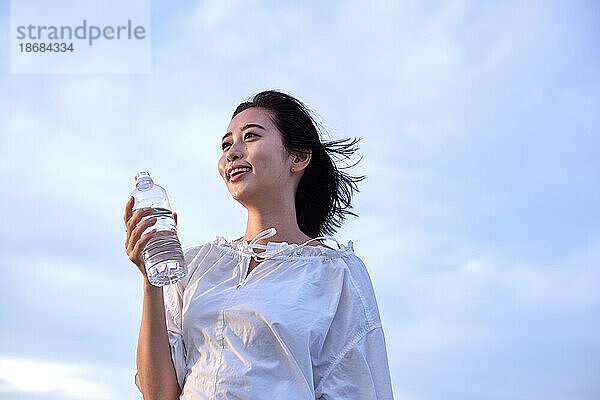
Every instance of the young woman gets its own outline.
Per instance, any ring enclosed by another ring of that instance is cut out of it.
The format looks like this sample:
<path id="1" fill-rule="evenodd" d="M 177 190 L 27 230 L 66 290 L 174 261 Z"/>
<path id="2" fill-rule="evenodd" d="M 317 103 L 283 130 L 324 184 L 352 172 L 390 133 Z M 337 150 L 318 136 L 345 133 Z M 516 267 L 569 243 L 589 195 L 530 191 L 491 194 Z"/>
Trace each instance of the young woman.
<path id="1" fill-rule="evenodd" d="M 138 209 L 132 216 L 132 199 L 126 204 L 127 254 L 144 276 L 144 297 L 141 327 L 138 341 L 136 384 L 146 399 L 311 399 L 393 399 L 383 330 L 372 285 L 365 265 L 354 252 L 352 241 L 333 249 L 317 239 L 336 239 L 330 236 L 350 212 L 352 192 L 362 177 L 352 177 L 338 170 L 332 155 L 347 157 L 356 150 L 351 148 L 357 141 L 341 140 L 322 143 L 317 126 L 308 109 L 297 99 L 279 91 L 264 91 L 238 106 L 222 140 L 222 153 L 217 169 L 233 198 L 247 209 L 246 232 L 240 239 L 229 241 L 222 236 L 202 245 L 184 251 L 188 274 L 178 283 L 160 288 L 148 283 L 141 252 L 154 233 L 139 236 L 156 221 L 140 219 L 148 213 Z"/>

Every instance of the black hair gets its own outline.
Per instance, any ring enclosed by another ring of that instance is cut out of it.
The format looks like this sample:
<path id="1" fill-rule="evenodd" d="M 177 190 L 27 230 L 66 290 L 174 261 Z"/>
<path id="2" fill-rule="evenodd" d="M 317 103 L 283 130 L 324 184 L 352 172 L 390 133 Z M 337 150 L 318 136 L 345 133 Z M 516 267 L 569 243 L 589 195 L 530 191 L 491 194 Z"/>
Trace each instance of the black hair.
<path id="1" fill-rule="evenodd" d="M 304 153 L 310 149 L 312 153 L 311 158 L 298 185 L 295 197 L 296 216 L 298 225 L 302 232 L 312 238 L 325 235 L 333 235 L 342 224 L 347 215 L 357 216 L 352 210 L 351 202 L 354 190 L 358 192 L 357 183 L 367 176 L 352 176 L 340 170 L 352 167 L 360 161 L 348 166 L 338 167 L 332 157 L 337 156 L 340 160 L 347 159 L 359 148 L 352 148 L 360 139 L 343 139 L 321 142 L 321 133 L 323 129 L 312 116 L 312 112 L 299 100 L 281 91 L 269 90 L 257 94 L 247 101 L 240 104 L 233 113 L 232 119 L 241 112 L 249 108 L 258 107 L 269 110 L 272 122 L 281 134 L 284 147 L 289 154 Z"/>

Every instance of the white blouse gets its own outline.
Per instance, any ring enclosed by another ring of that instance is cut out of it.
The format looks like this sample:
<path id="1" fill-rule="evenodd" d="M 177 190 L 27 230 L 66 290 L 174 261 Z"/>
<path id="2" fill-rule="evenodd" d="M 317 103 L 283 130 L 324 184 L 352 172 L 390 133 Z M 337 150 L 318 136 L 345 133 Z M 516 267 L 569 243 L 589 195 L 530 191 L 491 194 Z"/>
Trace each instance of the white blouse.
<path id="1" fill-rule="evenodd" d="M 364 263 L 354 253 L 352 241 L 335 249 L 270 241 L 264 246 L 254 242 L 275 235 L 275 228 L 270 228 L 256 236 L 250 243 L 240 240 L 230 242 L 219 235 L 211 242 L 184 250 L 188 273 L 181 281 L 163 288 L 167 327 L 172 359 L 182 392 L 179 399 L 267 399 L 304 400 L 325 399 L 393 399 L 384 335 L 372 283 Z M 251 257 L 263 260 L 246 277 Z M 260 253 L 253 252 L 255 248 L 266 249 Z M 135 381 L 139 389 L 139 380 L 136 372 Z"/>

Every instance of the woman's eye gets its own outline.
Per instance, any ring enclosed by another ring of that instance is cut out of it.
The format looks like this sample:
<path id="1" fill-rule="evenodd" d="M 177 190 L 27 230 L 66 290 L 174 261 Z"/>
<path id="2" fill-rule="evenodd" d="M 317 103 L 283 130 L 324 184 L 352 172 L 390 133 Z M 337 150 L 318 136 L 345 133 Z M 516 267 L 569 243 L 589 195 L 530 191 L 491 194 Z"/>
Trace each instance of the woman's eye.
<path id="1" fill-rule="evenodd" d="M 247 132 L 244 136 L 245 139 L 246 137 L 247 139 L 248 135 L 259 136 L 251 132 Z M 227 142 L 225 142 L 221 144 L 223 145 L 221 146 L 224 151 L 225 149 L 225 147 L 231 144 Z"/>

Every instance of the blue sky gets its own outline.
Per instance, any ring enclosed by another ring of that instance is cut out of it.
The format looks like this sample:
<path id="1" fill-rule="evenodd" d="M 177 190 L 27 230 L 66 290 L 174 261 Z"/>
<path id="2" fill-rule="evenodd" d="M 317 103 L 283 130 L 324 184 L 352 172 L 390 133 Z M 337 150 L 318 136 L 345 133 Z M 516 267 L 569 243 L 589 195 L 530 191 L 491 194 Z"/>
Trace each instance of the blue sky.
<path id="1" fill-rule="evenodd" d="M 371 273 L 385 330 L 395 398 L 410 400 L 451 399 L 597 399 L 600 395 L 600 210 L 600 146 L 599 5 L 593 1 L 551 2 L 297 2 L 215 1 L 173 3 L 153 0 L 151 74 L 10 74 L 9 52 L 10 2 L 0 4 L 0 51 L 0 101 L 1 265 L 0 298 L 0 399 L 142 399 L 133 382 L 142 300 L 142 278 L 124 252 L 123 211 L 137 171 L 147 169 L 168 192 L 179 219 L 179 236 L 185 248 L 212 241 L 217 234 L 232 239 L 244 233 L 245 210 L 231 198 L 217 172 L 220 139 L 237 104 L 263 89 L 282 89 L 298 97 L 317 113 L 331 138 L 360 137 L 362 161 L 352 172 L 368 175 L 354 201 L 359 218 L 351 218 L 335 236 L 345 244 L 349 239 Z"/>

